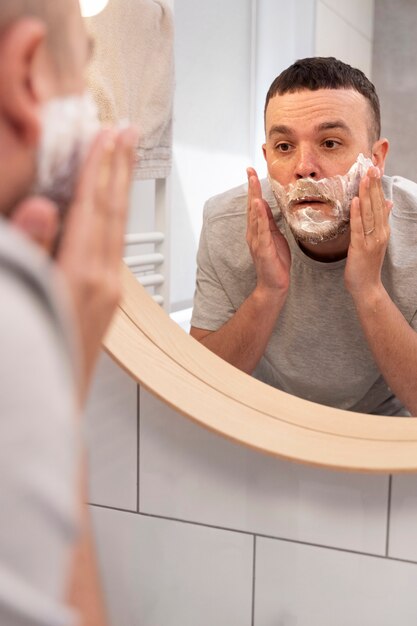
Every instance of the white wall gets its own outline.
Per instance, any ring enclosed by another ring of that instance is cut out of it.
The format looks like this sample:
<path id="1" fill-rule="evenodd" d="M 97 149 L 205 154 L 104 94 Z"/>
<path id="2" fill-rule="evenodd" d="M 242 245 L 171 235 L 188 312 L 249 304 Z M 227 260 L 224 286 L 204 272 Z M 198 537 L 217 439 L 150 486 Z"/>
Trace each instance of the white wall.
<path id="1" fill-rule="evenodd" d="M 88 437 L 90 444 L 90 499 L 112 626 L 389 626 L 414 626 L 417 620 L 417 524 L 417 476 L 376 476 L 340 473 L 301 466 L 262 455 L 225 440 L 178 415 L 136 385 L 106 357 L 102 357 L 87 415 Z M 357 2 L 350 2 L 342 9 L 340 3 L 317 2 L 317 29 L 322 28 L 323 4 L 342 20 L 338 29 L 363 28 L 363 16 L 358 22 Z M 209 6 L 200 21 L 211 28 L 211 46 L 216 42 L 217 23 Z M 201 127 L 193 127 L 185 152 L 192 144 L 192 135 L 206 132 L 204 118 Z M 222 163 L 237 163 L 238 156 L 225 152 Z M 206 159 L 208 179 L 217 161 Z M 244 26 L 240 23 L 240 34 L 249 27 L 247 9 Z M 186 194 L 200 193 L 198 188 L 186 187 Z M 364 69 L 369 61 L 366 51 L 361 62 Z M 340 48 L 325 53 L 343 56 Z M 183 214 L 184 221 L 190 223 L 191 217 Z M 216 152 L 209 143 L 208 154 Z M 367 13 L 365 1 L 359 5 Z M 194 166 L 190 155 L 188 167 Z M 242 140 L 242 151 L 248 145 Z"/>
<path id="2" fill-rule="evenodd" d="M 202 220 L 203 204 L 209 197 L 244 181 L 246 167 L 250 164 L 251 68 L 251 0 L 210 0 L 176 0 L 175 8 L 176 44 L 176 87 L 174 111 L 174 160 L 172 181 L 171 256 L 171 301 L 173 310 L 191 305 L 195 283 L 195 260 Z"/>
<path id="3" fill-rule="evenodd" d="M 406 0 L 377 0 L 375 7 L 375 40 L 373 60 L 373 77 L 381 102 L 382 135 L 389 139 L 390 147 L 386 170 L 387 175 L 400 175 L 415 181 L 417 177 L 417 135 L 416 112 L 417 87 L 416 74 L 417 42 L 416 36 L 417 28 L 417 3 Z"/>
<path id="4" fill-rule="evenodd" d="M 360 69 L 370 78 L 372 74 L 372 51 L 374 24 L 374 0 L 317 0 L 315 50 L 316 56 L 334 56 L 351 65 Z"/>
<path id="5" fill-rule="evenodd" d="M 265 140 L 264 125 L 264 107 L 266 94 L 273 80 L 286 68 L 298 59 L 314 55 L 315 37 L 316 0 L 296 0 L 292 2 L 285 0 L 258 0 L 256 14 L 255 62 L 254 83 L 254 118 L 255 132 L 253 141 L 254 155 L 254 163 L 258 171 L 259 175 L 266 176 L 266 169 L 261 147 Z"/>

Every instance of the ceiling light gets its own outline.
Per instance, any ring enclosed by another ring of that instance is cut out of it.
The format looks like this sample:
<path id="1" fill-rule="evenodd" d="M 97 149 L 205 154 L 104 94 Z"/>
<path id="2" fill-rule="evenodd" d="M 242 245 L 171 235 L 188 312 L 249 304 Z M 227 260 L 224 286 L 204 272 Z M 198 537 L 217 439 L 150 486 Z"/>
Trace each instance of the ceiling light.
<path id="1" fill-rule="evenodd" d="M 96 15 L 102 11 L 107 5 L 109 0 L 80 0 L 81 12 L 83 17 L 91 17 Z"/>

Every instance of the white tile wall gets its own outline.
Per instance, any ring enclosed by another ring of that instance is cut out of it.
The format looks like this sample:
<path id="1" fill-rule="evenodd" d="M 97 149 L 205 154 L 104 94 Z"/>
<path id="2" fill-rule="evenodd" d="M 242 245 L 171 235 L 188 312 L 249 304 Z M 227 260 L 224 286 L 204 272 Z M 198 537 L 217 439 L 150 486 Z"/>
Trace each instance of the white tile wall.
<path id="1" fill-rule="evenodd" d="M 392 485 L 389 551 L 389 555 L 393 557 L 417 561 L 417 476 L 413 475 L 407 476 L 399 476 L 393 476 Z"/>
<path id="2" fill-rule="evenodd" d="M 316 56 L 334 56 L 347 63 L 362 70 L 368 77 L 371 75 L 372 63 L 372 41 L 362 34 L 331 9 L 325 4 L 319 0 L 317 7 L 316 24 Z"/>
<path id="3" fill-rule="evenodd" d="M 89 498 L 90 502 L 126 509 L 137 510 L 137 471 L 138 457 L 137 434 L 137 385 L 104 353 L 98 365 L 85 416 L 89 465 Z"/>
<path id="4" fill-rule="evenodd" d="M 145 391 L 141 390 L 140 407 L 140 512 L 194 521 L 256 533 L 385 555 L 388 493 L 388 477 L 330 472 L 281 461 L 237 445 L 203 429 L 170 409 Z"/>
<path id="5" fill-rule="evenodd" d="M 417 622 L 417 565 L 401 563 L 385 559 L 323 549 L 261 538 L 256 540 L 255 626 L 395 626 L 414 626 Z"/>
<path id="6" fill-rule="evenodd" d="M 374 23 L 374 0 L 319 0 L 320 3 L 326 6 L 345 20 L 349 24 L 369 39 L 373 39 Z"/>
<path id="7" fill-rule="evenodd" d="M 97 538 L 103 580 L 112 626 L 250 626 L 252 608 L 253 538 L 242 534 L 141 516 L 136 514 L 91 507 Z"/>
<path id="8" fill-rule="evenodd" d="M 203 205 L 209 197 L 245 181 L 246 168 L 250 162 L 250 120 L 251 24 L 252 0 L 178 0 L 175 4 L 175 27 L 176 83 L 174 113 L 174 142 L 172 184 L 171 257 L 171 303 L 175 306 L 191 302 L 195 287 L 195 259 L 202 222 Z"/>

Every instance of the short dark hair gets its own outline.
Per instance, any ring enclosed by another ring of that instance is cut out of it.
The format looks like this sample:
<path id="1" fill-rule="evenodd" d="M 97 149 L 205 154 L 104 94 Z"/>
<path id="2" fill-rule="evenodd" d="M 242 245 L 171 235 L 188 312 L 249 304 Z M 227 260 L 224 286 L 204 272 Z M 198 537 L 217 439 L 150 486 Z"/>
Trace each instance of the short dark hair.
<path id="1" fill-rule="evenodd" d="M 264 112 L 265 115 L 269 100 L 276 95 L 301 91 L 305 89 L 313 91 L 321 89 L 354 89 L 365 97 L 370 104 L 373 118 L 372 135 L 374 140 L 379 139 L 381 131 L 380 110 L 379 99 L 374 86 L 362 71 L 351 66 L 333 57 L 312 57 L 298 60 L 274 79 L 267 93 Z"/>

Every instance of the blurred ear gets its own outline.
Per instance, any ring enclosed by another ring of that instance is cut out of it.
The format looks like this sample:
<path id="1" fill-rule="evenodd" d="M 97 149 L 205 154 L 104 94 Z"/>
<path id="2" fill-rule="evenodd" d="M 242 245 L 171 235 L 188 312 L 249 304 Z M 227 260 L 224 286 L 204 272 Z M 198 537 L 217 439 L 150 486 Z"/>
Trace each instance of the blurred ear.
<path id="1" fill-rule="evenodd" d="M 46 95 L 48 76 L 46 48 L 45 44 L 46 28 L 42 21 L 34 18 L 25 18 L 13 23 L 2 35 L 0 41 L 0 110 L 3 120 L 10 128 L 21 142 L 31 145 L 36 144 L 40 133 L 40 106 Z"/>
<path id="2" fill-rule="evenodd" d="M 384 172 L 385 161 L 388 153 L 389 147 L 389 143 L 386 138 L 382 138 L 375 142 L 372 149 L 372 160 L 374 164 L 379 168 L 383 175 Z"/>

